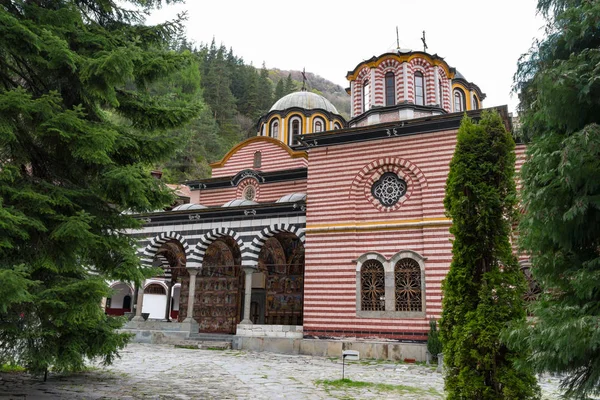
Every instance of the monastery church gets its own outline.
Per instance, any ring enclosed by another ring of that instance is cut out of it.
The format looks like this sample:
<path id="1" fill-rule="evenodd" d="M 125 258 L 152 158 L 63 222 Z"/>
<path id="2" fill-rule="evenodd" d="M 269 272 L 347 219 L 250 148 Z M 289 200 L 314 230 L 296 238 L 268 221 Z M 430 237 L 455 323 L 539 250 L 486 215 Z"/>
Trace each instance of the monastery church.
<path id="1" fill-rule="evenodd" d="M 139 215 L 145 226 L 129 233 L 138 240 L 140 257 L 144 265 L 161 267 L 165 274 L 148 280 L 138 290 L 125 283 L 113 282 L 114 295 L 106 303 L 106 313 L 120 315 L 129 311 L 136 316 L 125 326 L 137 334 L 136 340 L 151 340 L 157 334 L 186 338 L 216 337 L 230 338 L 235 348 L 340 356 L 341 349 L 357 348 L 366 356 L 394 359 L 405 357 L 424 359 L 429 320 L 441 318 L 442 282 L 451 264 L 450 220 L 445 216 L 443 202 L 445 185 L 460 123 L 465 113 L 478 120 L 486 94 L 436 54 L 398 49 L 361 62 L 347 73 L 351 103 L 350 120 L 346 120 L 328 100 L 315 93 L 301 90 L 279 99 L 257 123 L 257 135 L 236 145 L 219 161 L 212 164 L 212 178 L 186 182 L 188 190 L 179 192 L 179 205 L 169 210 Z M 511 124 L 506 106 L 496 108 L 510 131 Z M 516 149 L 519 169 L 525 148 L 518 144 Z"/>

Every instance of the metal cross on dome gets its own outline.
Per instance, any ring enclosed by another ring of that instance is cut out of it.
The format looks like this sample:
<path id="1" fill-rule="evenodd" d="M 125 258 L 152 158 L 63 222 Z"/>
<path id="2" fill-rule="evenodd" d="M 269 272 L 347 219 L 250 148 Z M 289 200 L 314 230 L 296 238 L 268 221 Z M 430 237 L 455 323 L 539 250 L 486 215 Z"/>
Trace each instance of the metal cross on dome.
<path id="1" fill-rule="evenodd" d="M 421 40 L 423 43 L 424 48 L 424 52 L 427 52 L 428 47 L 426 43 L 425 31 L 423 31 L 423 35 L 421 39 Z"/>
<path id="2" fill-rule="evenodd" d="M 305 71 L 305 68 L 303 68 L 302 74 L 303 80 L 302 91 L 306 91 L 306 83 L 307 79 Z"/>

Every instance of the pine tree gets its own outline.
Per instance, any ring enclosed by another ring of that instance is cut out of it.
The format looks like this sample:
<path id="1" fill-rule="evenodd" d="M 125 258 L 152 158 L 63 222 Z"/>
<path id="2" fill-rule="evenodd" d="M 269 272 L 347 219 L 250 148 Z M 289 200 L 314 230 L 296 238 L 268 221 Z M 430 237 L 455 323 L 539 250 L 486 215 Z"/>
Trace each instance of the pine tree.
<path id="1" fill-rule="evenodd" d="M 274 98 L 276 102 L 278 100 L 280 99 L 285 95 L 283 79 L 279 79 L 276 86 L 274 94 Z"/>
<path id="2" fill-rule="evenodd" d="M 484 112 L 478 125 L 465 116 L 458 132 L 456 148 L 450 166 L 444 202 L 448 216 L 453 220 L 450 231 L 454 236 L 450 270 L 443 284 L 443 307 L 440 331 L 446 369 L 445 386 L 448 399 L 530 399 L 539 397 L 539 388 L 531 371 L 516 372 L 513 365 L 520 355 L 509 350 L 499 340 L 500 332 L 510 320 L 525 320 L 523 299 L 525 282 L 510 244 L 511 224 L 515 219 L 514 142 L 497 113 Z"/>
<path id="3" fill-rule="evenodd" d="M 523 124 L 523 136 L 528 142 L 527 159 L 522 169 L 522 198 L 524 217 L 520 226 L 522 248 L 531 256 L 531 272 L 542 292 L 538 301 L 531 306 L 532 324 L 524 324 L 510 333 L 509 341 L 518 350 L 532 352 L 527 364 L 537 371 L 563 374 L 562 385 L 568 397 L 581 398 L 600 394 L 600 103 L 600 24 L 600 3 L 596 1 L 544 0 L 539 2 L 538 9 L 548 20 L 547 37 L 534 45 L 530 53 L 521 59 L 516 77 L 516 88 L 520 90 L 520 117 Z"/>
<path id="4" fill-rule="evenodd" d="M 297 87 L 291 76 L 291 73 L 289 73 L 286 79 L 286 81 L 284 87 L 284 95 L 286 95 L 295 92 L 297 89 Z"/>
<path id="5" fill-rule="evenodd" d="M 258 108 L 259 114 L 256 118 L 261 115 L 267 112 L 273 104 L 273 89 L 271 81 L 269 78 L 269 73 L 264 62 L 259 74 L 257 89 L 258 93 Z"/>
<path id="6" fill-rule="evenodd" d="M 181 31 L 181 19 L 156 26 L 144 26 L 143 15 L 161 1 L 129 1 L 138 11 L 129 11 L 118 1 L 57 0 L 52 2 L 4 1 L 0 8 L 0 169 L 0 364 L 12 360 L 28 367 L 31 372 L 43 372 L 51 365 L 55 371 L 81 369 L 86 358 L 99 357 L 109 363 L 127 342 L 128 336 L 114 331 L 124 322 L 119 318 L 107 317 L 100 306 L 102 297 L 109 297 L 108 279 L 139 283 L 150 272 L 141 270 L 134 239 L 123 233 L 141 224 L 125 210 L 137 212 L 159 209 L 172 201 L 172 194 L 161 182 L 151 177 L 149 171 L 153 163 L 173 152 L 174 140 L 168 131 L 188 122 L 200 112 L 199 104 L 181 99 L 154 95 L 149 88 L 157 79 L 190 65 L 190 54 L 168 51 L 169 40 Z"/>

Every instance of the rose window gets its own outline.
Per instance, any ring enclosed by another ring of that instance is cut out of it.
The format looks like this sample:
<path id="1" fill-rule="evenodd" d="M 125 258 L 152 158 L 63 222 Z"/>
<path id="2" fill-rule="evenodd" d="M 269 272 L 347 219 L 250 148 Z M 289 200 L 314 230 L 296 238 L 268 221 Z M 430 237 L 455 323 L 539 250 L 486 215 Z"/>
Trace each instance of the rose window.
<path id="1" fill-rule="evenodd" d="M 406 182 L 398 177 L 395 173 L 390 172 L 386 172 L 372 185 L 372 193 L 375 198 L 378 199 L 383 206 L 390 207 L 394 205 L 406 194 L 407 188 Z"/>

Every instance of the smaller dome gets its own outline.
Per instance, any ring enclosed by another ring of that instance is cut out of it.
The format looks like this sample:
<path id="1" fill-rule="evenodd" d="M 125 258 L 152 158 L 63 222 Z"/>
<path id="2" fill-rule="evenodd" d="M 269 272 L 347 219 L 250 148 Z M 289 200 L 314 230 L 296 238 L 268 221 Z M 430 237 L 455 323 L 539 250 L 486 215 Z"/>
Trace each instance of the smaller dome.
<path id="1" fill-rule="evenodd" d="M 301 201 L 305 201 L 306 199 L 306 195 L 307 194 L 298 192 L 299 193 L 294 193 L 285 195 L 276 201 L 278 203 L 292 202 Z"/>
<path id="2" fill-rule="evenodd" d="M 456 79 L 462 79 L 466 80 L 466 78 L 457 70 L 456 69 L 455 78 Z"/>
<path id="3" fill-rule="evenodd" d="M 270 111 L 282 111 L 294 107 L 305 109 L 322 109 L 337 114 L 339 114 L 335 106 L 327 99 L 315 93 L 304 91 L 299 91 L 287 95 L 278 100 L 271 108 Z"/>
<path id="4" fill-rule="evenodd" d="M 223 207 L 231 207 L 244 206 L 257 205 L 258 203 L 256 202 L 244 199 L 235 199 L 223 204 L 222 208 Z"/>
<path id="5" fill-rule="evenodd" d="M 175 207 L 171 210 L 174 211 L 180 211 L 195 210 L 204 209 L 207 207 L 203 205 L 196 203 L 187 203 Z"/>

